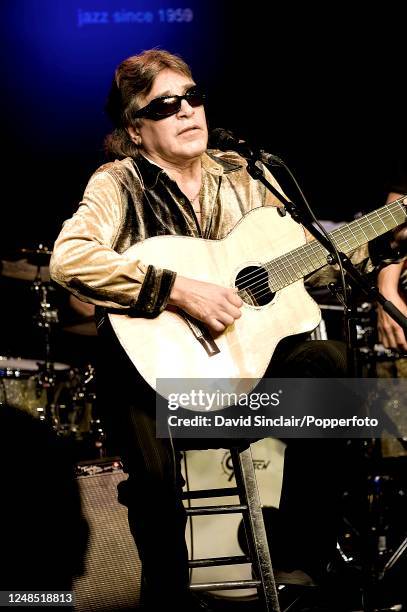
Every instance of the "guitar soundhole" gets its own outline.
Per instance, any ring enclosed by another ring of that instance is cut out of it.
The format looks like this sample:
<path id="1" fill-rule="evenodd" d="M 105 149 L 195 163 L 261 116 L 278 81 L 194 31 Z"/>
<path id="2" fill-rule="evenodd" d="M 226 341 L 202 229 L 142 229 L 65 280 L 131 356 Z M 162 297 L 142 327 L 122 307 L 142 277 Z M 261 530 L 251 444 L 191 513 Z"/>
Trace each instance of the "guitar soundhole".
<path id="1" fill-rule="evenodd" d="M 241 270 L 236 277 L 235 285 L 239 290 L 239 295 L 245 303 L 255 306 L 263 306 L 269 304 L 273 299 L 275 294 L 270 290 L 269 281 L 269 276 L 265 268 L 258 266 L 248 266 Z"/>

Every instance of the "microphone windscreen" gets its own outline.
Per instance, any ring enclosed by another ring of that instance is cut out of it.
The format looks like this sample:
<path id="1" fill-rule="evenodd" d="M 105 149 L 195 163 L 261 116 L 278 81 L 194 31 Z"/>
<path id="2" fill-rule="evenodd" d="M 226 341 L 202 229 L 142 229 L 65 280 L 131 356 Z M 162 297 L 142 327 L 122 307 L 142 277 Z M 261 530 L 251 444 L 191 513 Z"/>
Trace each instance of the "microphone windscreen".
<path id="1" fill-rule="evenodd" d="M 210 148 L 219 149 L 223 151 L 232 150 L 235 148 L 238 141 L 231 132 L 226 130 L 222 128 L 215 128 L 210 132 L 208 144 Z"/>

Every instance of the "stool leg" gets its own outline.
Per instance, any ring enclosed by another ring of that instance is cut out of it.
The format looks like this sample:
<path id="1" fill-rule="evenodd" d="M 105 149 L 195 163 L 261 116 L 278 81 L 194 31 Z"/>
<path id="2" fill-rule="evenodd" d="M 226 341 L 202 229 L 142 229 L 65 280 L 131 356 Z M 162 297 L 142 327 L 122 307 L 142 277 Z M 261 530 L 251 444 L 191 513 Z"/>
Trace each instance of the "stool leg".
<path id="1" fill-rule="evenodd" d="M 250 445 L 247 449 L 231 448 L 231 454 L 235 476 L 241 503 L 247 505 L 249 511 L 242 513 L 247 537 L 251 560 L 262 586 L 259 590 L 259 597 L 263 600 L 265 612 L 280 612 L 278 597 L 272 566 L 257 484 Z"/>

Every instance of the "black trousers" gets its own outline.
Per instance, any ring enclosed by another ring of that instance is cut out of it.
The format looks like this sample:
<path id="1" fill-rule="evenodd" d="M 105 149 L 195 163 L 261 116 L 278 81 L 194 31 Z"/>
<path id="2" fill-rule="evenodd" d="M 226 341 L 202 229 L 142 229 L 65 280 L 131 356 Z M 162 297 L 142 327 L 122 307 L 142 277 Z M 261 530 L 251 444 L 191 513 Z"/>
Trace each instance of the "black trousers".
<path id="1" fill-rule="evenodd" d="M 187 551 L 185 541 L 186 516 L 181 499 L 181 492 L 184 482 L 180 472 L 180 449 L 223 447 L 222 441 L 204 439 L 188 443 L 184 440 L 157 439 L 155 435 L 155 399 L 149 386 L 141 379 L 115 339 L 108 323 L 102 328 L 100 358 L 97 368 L 99 390 L 98 397 L 103 399 L 103 416 L 110 444 L 110 452 L 121 456 L 129 476 L 119 487 L 119 501 L 127 506 L 130 527 L 143 565 L 143 579 L 153 607 L 161 602 L 180 601 L 186 594 L 189 581 Z M 335 551 L 337 510 L 341 488 L 339 482 L 344 473 L 342 457 L 343 440 L 289 439 L 287 444 L 280 512 L 280 527 L 273 542 L 272 556 L 275 564 L 306 569 L 328 561 Z M 269 366 L 268 375 L 283 377 L 340 377 L 345 375 L 345 346 L 336 341 L 307 341 L 295 339 L 280 343 Z"/>

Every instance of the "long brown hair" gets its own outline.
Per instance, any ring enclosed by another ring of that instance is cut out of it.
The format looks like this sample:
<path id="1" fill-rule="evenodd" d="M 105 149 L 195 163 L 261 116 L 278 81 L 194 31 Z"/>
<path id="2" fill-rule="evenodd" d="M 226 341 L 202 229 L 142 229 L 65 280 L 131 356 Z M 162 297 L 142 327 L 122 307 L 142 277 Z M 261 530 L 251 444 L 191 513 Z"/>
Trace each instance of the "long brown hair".
<path id="1" fill-rule="evenodd" d="M 104 143 L 105 153 L 110 158 L 123 158 L 129 156 L 134 157 L 139 154 L 138 148 L 135 143 L 131 140 L 127 130 L 128 125 L 136 127 L 139 120 L 134 118 L 134 114 L 141 106 L 141 98 L 149 93 L 158 74 L 166 68 L 182 74 L 192 79 L 191 71 L 187 64 L 178 56 L 164 50 L 152 49 L 126 59 L 116 68 L 115 74 L 108 97 L 106 105 L 106 111 L 116 129 L 106 136 Z"/>

